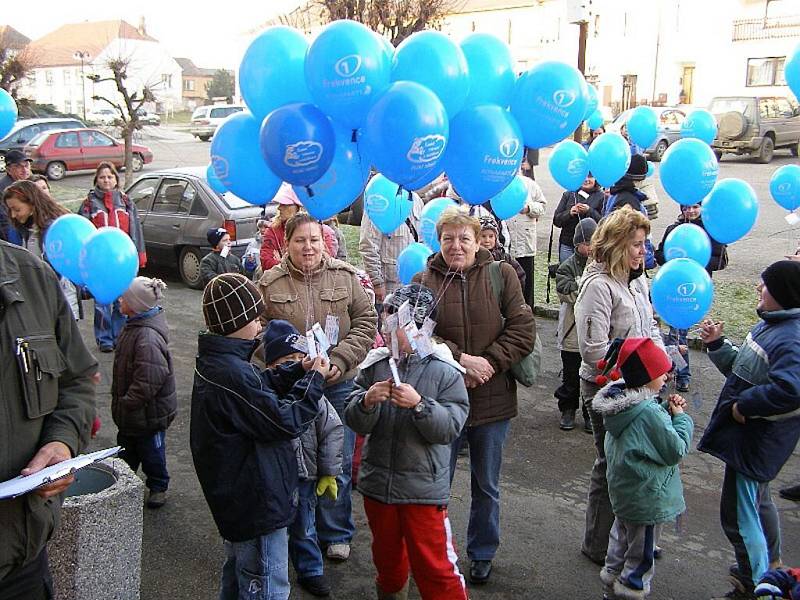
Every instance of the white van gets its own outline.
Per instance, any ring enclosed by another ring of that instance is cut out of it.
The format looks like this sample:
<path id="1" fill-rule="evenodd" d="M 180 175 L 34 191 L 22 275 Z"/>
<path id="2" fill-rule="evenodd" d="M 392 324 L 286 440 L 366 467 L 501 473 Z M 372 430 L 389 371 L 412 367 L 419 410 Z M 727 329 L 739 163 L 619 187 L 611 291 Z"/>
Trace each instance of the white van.
<path id="1" fill-rule="evenodd" d="M 192 114 L 189 131 L 193 135 L 203 141 L 207 141 L 212 137 L 220 123 L 227 117 L 232 114 L 242 111 L 245 107 L 241 105 L 236 105 L 224 104 L 198 107 Z"/>

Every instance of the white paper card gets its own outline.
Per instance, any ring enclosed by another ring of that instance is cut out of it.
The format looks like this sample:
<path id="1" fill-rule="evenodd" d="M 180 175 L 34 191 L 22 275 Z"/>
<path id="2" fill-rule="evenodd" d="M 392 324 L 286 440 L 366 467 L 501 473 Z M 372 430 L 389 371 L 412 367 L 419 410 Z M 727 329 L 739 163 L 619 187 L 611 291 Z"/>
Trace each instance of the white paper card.
<path id="1" fill-rule="evenodd" d="M 408 299 L 400 306 L 397 313 L 400 327 L 405 327 L 407 323 L 411 322 L 411 309 Z"/>
<path id="2" fill-rule="evenodd" d="M 396 360 L 400 360 L 399 343 L 396 334 L 390 334 L 390 341 L 391 353 L 392 357 Z"/>
<path id="3" fill-rule="evenodd" d="M 333 346 L 337 345 L 338 341 L 339 329 L 339 317 L 334 315 L 327 315 L 326 320 L 325 329 L 325 333 L 331 345 Z"/>
<path id="4" fill-rule="evenodd" d="M 317 348 L 316 340 L 313 331 L 309 330 L 306 334 L 306 340 L 308 351 L 308 357 L 312 359 L 316 359 L 318 355 Z"/>
<path id="5" fill-rule="evenodd" d="M 415 338 L 417 351 L 418 355 L 422 358 L 429 356 L 434 353 L 434 348 L 430 338 L 420 331 Z"/>
<path id="6" fill-rule="evenodd" d="M 220 256 L 224 258 L 225 258 L 229 255 L 230 251 L 230 246 L 226 245 L 221 249 L 220 254 Z"/>
<path id="7" fill-rule="evenodd" d="M 332 346 L 326 334 L 323 330 L 319 323 L 315 323 L 312 328 L 313 333 L 318 343 L 321 352 L 326 352 Z"/>
<path id="8" fill-rule="evenodd" d="M 431 337 L 436 326 L 436 322 L 428 317 L 426 317 L 421 328 L 421 332 L 428 337 Z"/>
<path id="9" fill-rule="evenodd" d="M 404 329 L 407 338 L 413 350 L 417 351 L 416 339 L 418 332 L 416 325 L 412 322 L 405 324 Z"/>
<path id="10" fill-rule="evenodd" d="M 797 212 L 793 212 L 786 215 L 785 219 L 790 226 L 792 226 L 797 225 L 800 221 L 800 216 Z"/>
<path id="11" fill-rule="evenodd" d="M 390 367 L 395 385 L 398 386 L 402 384 L 402 382 L 400 379 L 398 370 L 396 362 L 394 358 L 390 357 L 388 362 Z"/>

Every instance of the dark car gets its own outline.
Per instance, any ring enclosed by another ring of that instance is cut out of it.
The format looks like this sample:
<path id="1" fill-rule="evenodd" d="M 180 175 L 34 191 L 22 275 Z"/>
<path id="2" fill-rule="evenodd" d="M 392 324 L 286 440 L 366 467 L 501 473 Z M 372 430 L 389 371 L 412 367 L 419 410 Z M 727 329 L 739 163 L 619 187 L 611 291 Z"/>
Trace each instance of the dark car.
<path id="1" fill-rule="evenodd" d="M 190 288 L 199 289 L 203 286 L 200 274 L 200 262 L 203 256 L 211 251 L 206 235 L 209 228 L 224 227 L 231 236 L 233 252 L 240 258 L 257 233 L 256 221 L 265 214 L 264 218 L 271 219 L 276 211 L 274 203 L 263 207 L 250 204 L 229 192 L 221 195 L 212 190 L 206 180 L 206 167 L 187 167 L 153 172 L 142 176 L 126 190 L 131 200 L 136 203 L 142 223 L 146 249 L 149 263 L 177 268 L 181 278 Z"/>
<path id="2" fill-rule="evenodd" d="M 113 139 L 105 133 L 95 129 L 83 128 L 79 129 L 68 129 L 41 133 L 22 149 L 32 161 L 32 171 L 47 174 L 48 179 L 61 180 L 68 171 L 95 169 L 100 163 L 106 161 L 111 162 L 118 168 L 124 166 L 124 143 Z M 132 171 L 139 172 L 144 165 L 153 161 L 152 151 L 146 146 L 132 144 Z"/>
<path id="3" fill-rule="evenodd" d="M 5 154 L 10 150 L 14 149 L 22 151 L 25 145 L 43 132 L 52 130 L 61 129 L 83 128 L 86 125 L 78 119 L 70 118 L 38 118 L 36 119 L 22 119 L 17 121 L 10 132 L 0 141 L 0 172 L 5 171 Z"/>

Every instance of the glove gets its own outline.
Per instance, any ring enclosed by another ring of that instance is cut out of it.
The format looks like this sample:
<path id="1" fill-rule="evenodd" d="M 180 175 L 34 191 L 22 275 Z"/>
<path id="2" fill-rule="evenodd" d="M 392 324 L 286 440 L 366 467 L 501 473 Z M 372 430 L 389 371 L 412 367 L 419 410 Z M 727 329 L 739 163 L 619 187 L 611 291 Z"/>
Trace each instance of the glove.
<path id="1" fill-rule="evenodd" d="M 320 477 L 317 482 L 316 491 L 317 496 L 327 495 L 330 499 L 335 501 L 338 495 L 338 488 L 335 476 L 326 475 Z"/>
<path id="2" fill-rule="evenodd" d="M 800 580 L 796 579 L 798 570 L 773 569 L 766 572 L 761 579 L 754 591 L 756 596 L 763 597 L 791 598 L 793 600 L 800 597 Z"/>

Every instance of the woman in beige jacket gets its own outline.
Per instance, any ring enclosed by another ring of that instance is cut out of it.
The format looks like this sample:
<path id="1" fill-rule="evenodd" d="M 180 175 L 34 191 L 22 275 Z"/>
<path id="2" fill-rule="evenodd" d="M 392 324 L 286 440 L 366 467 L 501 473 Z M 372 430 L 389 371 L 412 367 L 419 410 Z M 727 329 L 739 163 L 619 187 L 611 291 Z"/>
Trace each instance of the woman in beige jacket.
<path id="1" fill-rule="evenodd" d="M 582 552 L 595 563 L 603 565 L 614 518 L 608 494 L 604 445 L 605 430 L 602 417 L 591 409 L 592 399 L 600 388 L 595 379 L 598 375 L 597 362 L 605 356 L 609 344 L 614 338 L 649 337 L 660 347 L 664 348 L 660 333 L 654 318 L 644 271 L 645 240 L 650 230 L 649 220 L 642 213 L 626 206 L 602 220 L 592 239 L 590 254 L 592 259 L 584 271 L 575 307 L 575 314 L 579 348 L 581 355 L 580 382 L 582 402 L 588 407 L 592 424 L 597 457 L 592 468 Z"/>

